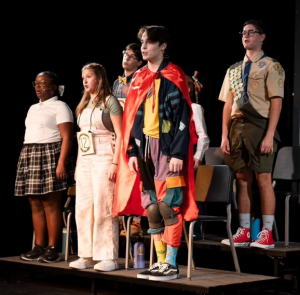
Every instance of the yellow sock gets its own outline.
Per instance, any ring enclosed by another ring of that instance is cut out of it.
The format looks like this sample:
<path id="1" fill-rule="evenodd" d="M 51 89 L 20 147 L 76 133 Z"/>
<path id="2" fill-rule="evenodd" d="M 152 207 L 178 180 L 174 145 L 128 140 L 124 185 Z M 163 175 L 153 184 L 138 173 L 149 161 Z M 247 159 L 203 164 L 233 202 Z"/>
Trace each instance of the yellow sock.
<path id="1" fill-rule="evenodd" d="M 158 260 L 157 262 L 161 264 L 164 263 L 166 256 L 166 250 L 167 248 L 165 243 L 161 241 L 154 241 L 155 248 L 157 256 L 157 260 Z"/>

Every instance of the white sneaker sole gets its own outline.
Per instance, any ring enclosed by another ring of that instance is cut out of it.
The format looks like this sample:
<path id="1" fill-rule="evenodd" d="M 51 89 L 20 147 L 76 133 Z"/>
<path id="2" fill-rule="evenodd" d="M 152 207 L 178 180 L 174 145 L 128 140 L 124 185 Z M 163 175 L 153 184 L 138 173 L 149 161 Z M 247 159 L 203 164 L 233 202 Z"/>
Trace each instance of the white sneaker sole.
<path id="1" fill-rule="evenodd" d="M 21 260 L 28 261 L 38 261 L 39 257 L 35 259 L 28 258 L 24 257 L 20 257 Z"/>
<path id="2" fill-rule="evenodd" d="M 70 266 L 69 264 L 69 268 L 82 270 L 83 269 L 89 269 L 94 268 L 94 265 L 88 266 Z"/>
<path id="3" fill-rule="evenodd" d="M 151 274 L 145 275 L 147 274 L 143 275 L 145 274 L 137 274 L 137 278 L 142 279 L 149 279 L 150 275 Z"/>
<path id="4" fill-rule="evenodd" d="M 273 245 L 262 245 L 258 243 L 252 243 L 251 242 L 250 247 L 255 247 L 264 249 L 268 249 L 275 248 L 275 247 L 274 243 Z"/>
<path id="5" fill-rule="evenodd" d="M 156 281 L 167 281 L 179 278 L 179 274 L 173 274 L 175 275 L 167 276 L 154 276 L 150 275 L 149 278 L 149 280 Z"/>
<path id="6" fill-rule="evenodd" d="M 248 246 L 252 243 L 250 242 L 246 242 L 242 243 L 234 243 L 234 246 Z M 223 240 L 222 239 L 221 244 L 225 245 L 230 246 L 230 244 L 229 240 Z"/>
<path id="7" fill-rule="evenodd" d="M 115 268 L 117 267 L 113 268 L 109 268 L 103 269 L 98 268 L 100 269 L 94 268 L 97 272 L 98 271 L 106 272 L 113 271 L 118 269 L 120 268 Z"/>
<path id="8" fill-rule="evenodd" d="M 104 267 L 102 268 L 98 266 L 97 268 L 95 264 L 94 268 L 97 272 L 98 271 L 107 272 L 117 270 L 119 269 L 119 267 L 116 263 L 114 266 L 108 267 Z"/>

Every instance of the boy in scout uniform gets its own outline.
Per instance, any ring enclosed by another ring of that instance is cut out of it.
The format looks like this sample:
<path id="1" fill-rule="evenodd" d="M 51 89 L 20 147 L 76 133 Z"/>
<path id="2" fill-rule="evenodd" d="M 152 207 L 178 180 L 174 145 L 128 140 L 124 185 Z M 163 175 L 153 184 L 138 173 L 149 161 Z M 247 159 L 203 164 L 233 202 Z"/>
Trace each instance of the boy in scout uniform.
<path id="1" fill-rule="evenodd" d="M 130 83 L 134 73 L 136 72 L 143 63 L 143 60 L 141 51 L 140 44 L 134 43 L 129 43 L 123 51 L 122 66 L 124 72 L 122 76 L 118 76 L 118 78 L 114 81 L 112 89 L 113 95 L 118 98 L 124 110 L 125 102 Z M 133 221 L 131 225 L 131 236 L 143 236 L 143 231 L 141 227 L 141 216 L 134 216 Z M 125 230 L 120 231 L 120 235 L 126 235 Z M 120 221 L 122 218 L 120 216 Z"/>
<path id="2" fill-rule="evenodd" d="M 262 44 L 266 37 L 265 25 L 260 20 L 250 20 L 245 22 L 241 33 L 243 46 L 247 50 L 243 61 L 234 64 L 228 68 L 218 99 L 224 102 L 222 126 L 222 139 L 221 146 L 223 153 L 230 154 L 233 168 L 237 178 L 239 217 L 240 226 L 233 238 L 234 246 L 246 246 L 264 248 L 274 248 L 275 244 L 272 235 L 276 201 L 271 178 L 274 157 L 280 137 L 276 129 L 279 120 L 284 92 L 284 85 L 285 73 L 279 62 L 265 54 L 262 49 Z M 258 235 L 256 241 L 251 243 L 250 232 L 250 224 L 252 201 L 252 190 L 253 172 L 255 173 L 261 198 L 262 230 Z M 230 246 L 230 241 L 226 239 L 220 243 Z"/>
<path id="3" fill-rule="evenodd" d="M 126 99 L 128 89 L 133 75 L 138 69 L 142 65 L 143 61 L 140 46 L 141 45 L 136 43 L 132 43 L 127 45 L 125 49 L 122 53 L 123 53 L 122 65 L 124 72 L 122 76 L 118 76 L 118 78 L 114 81 L 112 89 L 113 95 L 120 100 L 120 102 L 124 110 L 124 103 Z"/>

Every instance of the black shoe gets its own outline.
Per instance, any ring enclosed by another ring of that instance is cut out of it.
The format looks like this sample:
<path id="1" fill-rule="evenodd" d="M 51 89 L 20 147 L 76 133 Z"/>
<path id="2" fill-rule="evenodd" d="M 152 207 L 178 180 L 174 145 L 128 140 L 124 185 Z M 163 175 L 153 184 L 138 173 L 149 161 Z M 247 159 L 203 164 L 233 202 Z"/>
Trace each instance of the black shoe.
<path id="1" fill-rule="evenodd" d="M 22 260 L 31 261 L 37 261 L 39 257 L 45 253 L 45 249 L 41 246 L 36 244 L 32 250 L 24 254 L 21 254 L 20 257 Z"/>
<path id="2" fill-rule="evenodd" d="M 158 281 L 166 281 L 175 279 L 179 278 L 179 269 L 177 265 L 175 267 L 167 263 L 163 263 L 160 267 L 158 271 L 154 272 L 153 271 L 149 277 L 149 280 Z"/>
<path id="3" fill-rule="evenodd" d="M 160 267 L 163 264 L 158 263 L 154 263 L 150 268 L 144 271 L 137 274 L 137 278 L 146 279 L 148 279 L 151 274 L 158 271 Z"/>
<path id="4" fill-rule="evenodd" d="M 45 250 L 45 253 L 41 256 L 38 259 L 39 262 L 53 263 L 61 260 L 61 259 L 57 250 L 56 250 L 54 246 L 47 246 Z"/>

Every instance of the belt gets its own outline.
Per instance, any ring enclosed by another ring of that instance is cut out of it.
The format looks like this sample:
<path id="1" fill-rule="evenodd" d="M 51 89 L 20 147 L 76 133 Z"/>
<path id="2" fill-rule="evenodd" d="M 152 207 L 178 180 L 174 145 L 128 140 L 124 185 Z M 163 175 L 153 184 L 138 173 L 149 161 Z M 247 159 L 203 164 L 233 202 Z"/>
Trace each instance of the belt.
<path id="1" fill-rule="evenodd" d="M 244 124 L 244 123 L 251 122 L 253 122 L 251 120 L 246 117 L 235 117 L 234 120 L 235 120 Z"/>

